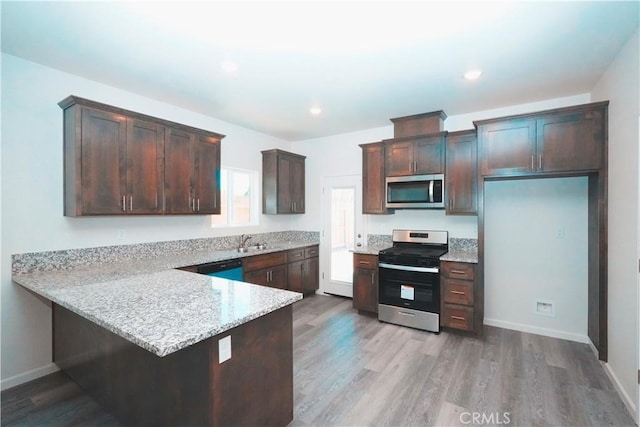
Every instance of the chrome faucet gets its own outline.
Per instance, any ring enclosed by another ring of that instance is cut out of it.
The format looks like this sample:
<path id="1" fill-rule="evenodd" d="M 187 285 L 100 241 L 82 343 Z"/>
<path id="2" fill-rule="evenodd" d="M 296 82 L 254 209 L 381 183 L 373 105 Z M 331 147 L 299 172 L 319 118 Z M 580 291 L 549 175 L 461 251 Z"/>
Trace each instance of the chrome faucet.
<path id="1" fill-rule="evenodd" d="M 242 234 L 239 239 L 239 248 L 243 248 L 244 249 L 246 245 L 246 242 L 252 238 L 250 235 L 245 236 L 245 234 Z"/>

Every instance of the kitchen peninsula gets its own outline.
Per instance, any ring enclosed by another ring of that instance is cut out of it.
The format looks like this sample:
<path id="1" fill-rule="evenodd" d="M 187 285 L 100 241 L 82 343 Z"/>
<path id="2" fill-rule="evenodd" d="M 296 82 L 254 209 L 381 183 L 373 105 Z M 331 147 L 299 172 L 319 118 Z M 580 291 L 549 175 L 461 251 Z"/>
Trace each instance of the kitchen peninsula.
<path id="1" fill-rule="evenodd" d="M 171 269 L 199 262 L 206 257 L 203 251 L 175 255 L 82 266 L 66 270 L 41 270 L 21 273 L 14 271 L 12 280 L 52 302 L 53 332 L 53 361 L 123 423 L 129 425 L 286 425 L 293 417 L 292 304 L 303 297 L 299 293 Z M 208 251 L 208 260 L 236 256 L 230 251 Z"/>

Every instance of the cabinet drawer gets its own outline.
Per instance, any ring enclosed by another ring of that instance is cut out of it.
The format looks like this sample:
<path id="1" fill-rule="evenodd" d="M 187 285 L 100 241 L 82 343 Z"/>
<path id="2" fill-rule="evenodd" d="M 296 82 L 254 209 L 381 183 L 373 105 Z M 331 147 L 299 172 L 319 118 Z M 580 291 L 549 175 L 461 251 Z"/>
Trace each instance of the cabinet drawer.
<path id="1" fill-rule="evenodd" d="M 378 258 L 376 255 L 360 254 L 354 254 L 354 269 L 360 268 L 369 269 L 373 269 L 378 270 Z"/>
<path id="2" fill-rule="evenodd" d="M 287 258 L 288 262 L 294 262 L 302 260 L 305 258 L 305 248 L 296 248 L 298 249 L 293 249 L 288 251 L 287 254 Z"/>
<path id="3" fill-rule="evenodd" d="M 319 249 L 318 245 L 308 247 L 304 248 L 304 257 L 307 258 L 315 257 L 319 256 Z"/>
<path id="4" fill-rule="evenodd" d="M 287 263 L 287 252 L 281 251 L 268 254 L 254 256 L 248 257 L 243 259 L 243 270 L 248 271 L 264 268 L 281 265 Z"/>
<path id="5" fill-rule="evenodd" d="M 447 262 L 442 262 L 441 264 L 442 272 L 443 276 L 454 279 L 464 280 L 468 280 L 473 281 L 475 278 L 475 264 L 469 263 Z"/>
<path id="6" fill-rule="evenodd" d="M 446 304 L 443 305 L 443 317 L 442 322 L 443 326 L 466 331 L 474 331 L 473 318 L 473 308 L 465 306 Z"/>
<path id="7" fill-rule="evenodd" d="M 463 281 L 454 279 L 442 278 L 443 298 L 445 302 L 449 303 L 473 306 L 473 282 L 469 281 Z"/>

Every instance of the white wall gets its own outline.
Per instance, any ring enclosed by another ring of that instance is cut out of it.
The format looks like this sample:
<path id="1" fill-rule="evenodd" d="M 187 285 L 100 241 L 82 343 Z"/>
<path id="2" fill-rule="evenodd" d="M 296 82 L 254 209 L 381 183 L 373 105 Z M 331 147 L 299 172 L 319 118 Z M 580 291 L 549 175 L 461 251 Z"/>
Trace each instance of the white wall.
<path id="1" fill-rule="evenodd" d="M 608 328 L 609 358 L 607 367 L 621 389 L 629 407 L 638 403 L 637 373 L 639 356 L 638 303 L 638 256 L 639 238 L 638 234 L 639 176 L 639 152 L 640 138 L 638 126 L 640 103 L 639 36 L 637 32 L 626 44 L 594 88 L 592 94 L 593 101 L 609 100 L 609 207 L 608 226 L 609 234 L 608 249 L 609 253 L 608 300 Z"/>
<path id="2" fill-rule="evenodd" d="M 587 343 L 588 235 L 587 217 L 588 213 L 588 181 L 586 177 L 571 178 L 499 181 L 485 182 L 484 204 L 485 208 L 485 324 Z M 536 301 L 553 303 L 553 317 L 534 313 Z"/>
<path id="3" fill-rule="evenodd" d="M 301 141 L 294 144 L 294 151 L 308 156 L 307 163 L 307 201 L 308 213 L 303 220 L 306 228 L 317 229 L 321 223 L 321 192 L 323 179 L 328 176 L 357 175 L 362 173 L 362 154 L 359 144 L 374 142 L 393 137 L 393 124 L 388 126 L 322 138 Z M 364 215 L 364 234 L 390 234 L 394 228 L 440 229 L 449 231 L 450 237 L 463 238 L 477 238 L 477 216 L 446 216 L 443 210 L 397 210 L 393 215 Z M 473 121 L 581 104 L 591 102 L 588 93 L 574 96 L 483 111 L 460 115 L 452 115 L 445 120 L 444 130 L 451 131 L 474 129 Z"/>
<path id="4" fill-rule="evenodd" d="M 49 304 L 11 281 L 10 255 L 15 253 L 207 237 L 218 235 L 296 229 L 301 216 L 261 216 L 261 228 L 211 229 L 209 216 L 70 218 L 63 216 L 63 178 L 62 111 L 56 103 L 71 94 L 228 135 L 222 142 L 222 165 L 261 170 L 261 150 L 275 148 L 290 149 L 291 143 L 182 109 L 3 54 L 2 59 L 2 225 L 1 328 L 2 388 L 8 387 L 54 369 L 51 363 L 51 316 Z M 124 238 L 118 238 L 120 230 Z"/>

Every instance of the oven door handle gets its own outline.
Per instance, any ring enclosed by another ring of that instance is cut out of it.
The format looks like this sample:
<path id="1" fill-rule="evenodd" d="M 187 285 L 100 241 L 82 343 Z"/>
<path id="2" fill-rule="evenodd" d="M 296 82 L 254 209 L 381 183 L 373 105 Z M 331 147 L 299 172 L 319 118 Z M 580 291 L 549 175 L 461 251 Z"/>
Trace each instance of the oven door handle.
<path id="1" fill-rule="evenodd" d="M 396 270 L 407 271 L 419 272 L 432 273 L 439 273 L 439 267 L 422 267 L 406 266 L 396 265 L 384 263 L 380 263 L 377 265 L 381 268 L 384 268 Z"/>

